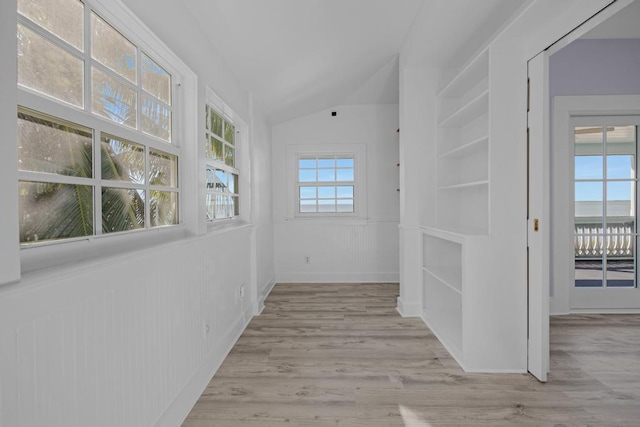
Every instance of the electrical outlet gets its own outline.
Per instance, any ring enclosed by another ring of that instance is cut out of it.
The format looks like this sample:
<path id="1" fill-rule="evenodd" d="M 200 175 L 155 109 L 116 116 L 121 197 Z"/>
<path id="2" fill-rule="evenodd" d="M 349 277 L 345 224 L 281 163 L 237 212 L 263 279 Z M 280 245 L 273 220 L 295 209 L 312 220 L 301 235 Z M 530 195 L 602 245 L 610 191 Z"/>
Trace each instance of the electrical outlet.
<path id="1" fill-rule="evenodd" d="M 309 256 L 305 256 L 304 260 L 305 264 L 310 264 L 311 262 L 311 257 Z"/>

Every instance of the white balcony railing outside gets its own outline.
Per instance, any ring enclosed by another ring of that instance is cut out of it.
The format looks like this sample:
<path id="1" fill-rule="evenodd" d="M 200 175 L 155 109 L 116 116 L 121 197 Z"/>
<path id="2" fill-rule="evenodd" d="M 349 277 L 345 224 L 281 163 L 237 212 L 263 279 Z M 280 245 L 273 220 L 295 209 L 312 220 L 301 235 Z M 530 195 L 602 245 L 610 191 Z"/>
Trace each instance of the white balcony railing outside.
<path id="1" fill-rule="evenodd" d="M 632 217 L 616 218 L 616 222 L 607 224 L 606 229 L 602 224 L 592 223 L 575 223 L 575 230 L 574 239 L 575 255 L 576 258 L 600 258 L 606 252 L 608 258 L 633 258 L 635 248 L 635 225 Z"/>

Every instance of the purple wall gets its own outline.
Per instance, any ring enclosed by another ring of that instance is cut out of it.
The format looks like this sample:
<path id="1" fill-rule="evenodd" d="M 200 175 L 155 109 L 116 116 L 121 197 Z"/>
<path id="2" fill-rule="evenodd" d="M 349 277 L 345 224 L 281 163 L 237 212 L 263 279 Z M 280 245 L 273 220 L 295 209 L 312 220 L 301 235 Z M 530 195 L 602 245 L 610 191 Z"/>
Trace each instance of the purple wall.
<path id="1" fill-rule="evenodd" d="M 603 95 L 640 94 L 640 39 L 578 39 L 550 57 L 550 96 L 565 95 Z"/>

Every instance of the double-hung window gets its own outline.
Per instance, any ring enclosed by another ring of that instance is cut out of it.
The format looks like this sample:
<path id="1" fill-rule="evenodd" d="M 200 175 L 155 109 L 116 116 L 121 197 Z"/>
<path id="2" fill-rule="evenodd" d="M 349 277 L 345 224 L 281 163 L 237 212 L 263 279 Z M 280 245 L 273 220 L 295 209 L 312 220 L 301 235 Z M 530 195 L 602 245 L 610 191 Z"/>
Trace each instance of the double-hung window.
<path id="1" fill-rule="evenodd" d="M 174 75 L 149 52 L 131 40 L 103 17 L 90 3 L 76 0 L 18 0 L 17 50 L 18 74 L 18 147 L 20 240 L 21 244 L 77 238 L 178 224 L 180 191 L 178 180 L 180 150 L 174 138 Z"/>
<path id="2" fill-rule="evenodd" d="M 353 154 L 322 154 L 318 155 L 300 154 L 297 160 L 297 212 L 302 215 L 327 214 L 352 214 L 356 211 L 354 202 L 356 189 L 355 170 L 355 159 Z"/>
<path id="3" fill-rule="evenodd" d="M 207 220 L 212 221 L 239 216 L 239 172 L 236 166 L 236 128 L 230 117 L 225 115 L 208 101 L 205 107 L 206 149 L 206 202 Z"/>

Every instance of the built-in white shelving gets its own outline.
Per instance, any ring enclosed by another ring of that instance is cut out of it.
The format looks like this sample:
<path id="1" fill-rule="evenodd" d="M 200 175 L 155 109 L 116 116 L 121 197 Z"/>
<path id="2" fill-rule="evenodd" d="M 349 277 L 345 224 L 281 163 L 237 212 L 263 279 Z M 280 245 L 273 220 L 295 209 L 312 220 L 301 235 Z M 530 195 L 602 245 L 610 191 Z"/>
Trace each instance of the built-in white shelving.
<path id="1" fill-rule="evenodd" d="M 439 187 L 438 189 L 442 191 L 443 190 L 453 190 L 467 188 L 485 186 L 489 184 L 488 180 L 484 180 L 480 181 L 477 181 L 467 182 Z"/>
<path id="2" fill-rule="evenodd" d="M 490 160 L 490 134 L 489 129 L 490 107 L 489 68 L 489 49 L 481 52 L 444 85 L 438 96 L 439 101 L 436 171 L 436 224 L 432 227 L 423 227 L 422 241 L 423 319 L 463 367 L 474 352 L 472 341 L 467 342 L 465 330 L 473 320 L 467 312 L 471 311 L 465 296 L 474 286 L 474 280 L 478 275 L 477 257 L 485 250 L 489 234 Z"/>
<path id="3" fill-rule="evenodd" d="M 489 223 L 488 206 L 490 182 L 489 171 L 489 74 L 489 52 L 486 48 L 465 67 L 440 91 L 438 98 L 440 105 L 438 125 L 437 191 L 437 226 L 448 230 L 481 229 L 488 235 Z"/>
<path id="4" fill-rule="evenodd" d="M 484 153 L 488 152 L 488 143 L 489 139 L 487 135 L 484 135 L 472 141 L 463 144 L 463 145 L 451 148 L 447 151 L 445 151 L 439 154 L 439 159 L 456 158 L 469 156 L 478 153 Z"/>
<path id="5" fill-rule="evenodd" d="M 462 243 L 464 239 L 459 236 L 451 235 L 444 231 L 424 228 L 422 250 L 423 260 L 422 264 L 423 274 L 423 313 L 425 320 L 456 358 L 462 357 L 462 309 L 463 279 L 462 275 L 463 251 Z"/>
<path id="6" fill-rule="evenodd" d="M 461 267 L 437 267 L 433 266 L 428 268 L 423 266 L 424 271 L 432 276 L 453 291 L 453 292 L 462 295 L 461 287 L 462 281 Z"/>
<path id="7" fill-rule="evenodd" d="M 484 114 L 488 109 L 489 94 L 488 89 L 461 106 L 456 110 L 442 119 L 439 123 L 439 127 L 458 127 L 463 126 L 468 123 Z"/>
<path id="8" fill-rule="evenodd" d="M 485 49 L 456 74 L 443 88 L 438 94 L 439 97 L 447 96 L 451 96 L 455 97 L 464 95 L 468 90 L 486 77 L 489 64 L 489 60 L 488 49 Z"/>

